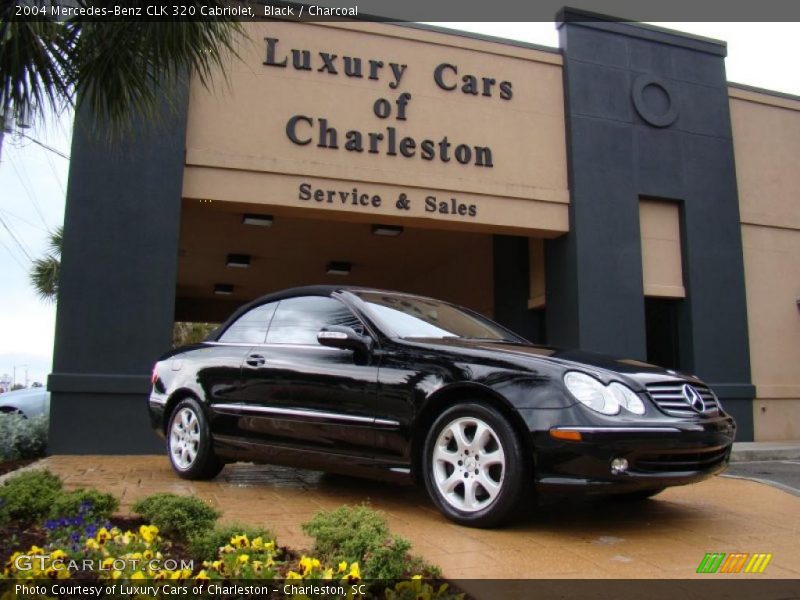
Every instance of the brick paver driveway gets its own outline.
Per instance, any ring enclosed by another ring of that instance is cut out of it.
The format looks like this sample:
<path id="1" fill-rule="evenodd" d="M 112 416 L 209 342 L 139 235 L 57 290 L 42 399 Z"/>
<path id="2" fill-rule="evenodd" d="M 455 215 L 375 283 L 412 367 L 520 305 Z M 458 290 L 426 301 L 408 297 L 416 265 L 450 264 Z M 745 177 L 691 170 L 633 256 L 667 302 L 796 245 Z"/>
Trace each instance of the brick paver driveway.
<path id="1" fill-rule="evenodd" d="M 223 519 L 268 526 L 282 543 L 298 549 L 310 546 L 299 525 L 319 510 L 366 501 L 386 513 L 393 531 L 411 539 L 415 551 L 442 568 L 448 578 L 542 578 L 547 577 L 690 578 L 706 552 L 763 552 L 775 555 L 763 575 L 737 575 L 736 577 L 800 578 L 800 498 L 755 482 L 722 478 L 687 487 L 669 489 L 654 499 L 636 505 L 605 502 L 550 505 L 539 508 L 512 526 L 498 530 L 475 530 L 448 523 L 432 506 L 421 489 L 379 483 L 286 468 L 243 464 L 229 465 L 214 482 L 187 482 L 174 476 L 164 456 L 54 456 L 37 463 L 64 477 L 67 487 L 94 486 L 120 496 L 123 510 L 138 498 L 157 492 L 192 493 L 211 502 L 225 513 Z"/>

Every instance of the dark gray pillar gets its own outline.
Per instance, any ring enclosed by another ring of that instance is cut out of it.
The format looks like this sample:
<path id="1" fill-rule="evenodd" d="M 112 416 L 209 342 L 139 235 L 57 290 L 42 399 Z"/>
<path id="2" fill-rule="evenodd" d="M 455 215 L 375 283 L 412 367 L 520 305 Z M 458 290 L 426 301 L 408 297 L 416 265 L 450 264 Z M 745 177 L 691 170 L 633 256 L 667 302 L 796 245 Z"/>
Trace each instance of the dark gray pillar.
<path id="1" fill-rule="evenodd" d="M 681 204 L 685 288 L 688 292 L 681 311 L 681 367 L 709 381 L 739 424 L 739 439 L 752 439 L 752 403 L 741 233 L 724 58 L 727 51 L 724 43 L 613 20 L 597 15 L 566 9 L 560 15 L 560 41 L 563 53 L 570 191 L 570 234 L 546 245 L 548 342 L 642 359 L 646 356 L 645 320 L 638 211 L 641 196 L 672 200 Z"/>
<path id="2" fill-rule="evenodd" d="M 542 342 L 544 336 L 542 311 L 528 309 L 530 280 L 528 238 L 514 236 L 494 235 L 493 240 L 494 315 L 494 320 L 529 340 L 535 342 Z"/>
<path id="3" fill-rule="evenodd" d="M 137 122 L 131 135 L 114 143 L 105 142 L 105 132 L 95 130 L 94 120 L 84 108 L 77 112 L 74 128 L 64 230 L 64 240 L 57 314 L 53 371 L 47 384 L 52 393 L 50 447 L 51 454 L 103 454 L 160 452 L 163 447 L 149 426 L 147 407 L 151 368 L 158 356 L 170 347 L 175 295 L 188 94 L 188 84 L 184 81 L 171 86 L 163 86 L 165 100 L 157 116 Z"/>

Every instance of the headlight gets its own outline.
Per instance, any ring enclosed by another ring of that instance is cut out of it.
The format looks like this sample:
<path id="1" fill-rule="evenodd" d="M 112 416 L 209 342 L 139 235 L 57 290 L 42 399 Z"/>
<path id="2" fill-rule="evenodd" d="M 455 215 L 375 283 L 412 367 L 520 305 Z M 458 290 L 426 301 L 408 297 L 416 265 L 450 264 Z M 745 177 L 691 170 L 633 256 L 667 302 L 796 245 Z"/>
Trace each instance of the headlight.
<path id="1" fill-rule="evenodd" d="M 629 388 L 621 383 L 614 382 L 610 384 L 608 389 L 612 392 L 621 406 L 630 412 L 637 415 L 643 415 L 645 412 L 645 408 L 644 404 L 638 395 Z"/>
<path id="2" fill-rule="evenodd" d="M 613 415 L 618 413 L 620 409 L 620 403 L 617 399 L 616 395 L 600 382 L 592 377 L 583 373 L 572 371 L 564 374 L 564 382 L 567 388 L 573 396 L 582 403 L 591 409 L 606 415 Z"/>

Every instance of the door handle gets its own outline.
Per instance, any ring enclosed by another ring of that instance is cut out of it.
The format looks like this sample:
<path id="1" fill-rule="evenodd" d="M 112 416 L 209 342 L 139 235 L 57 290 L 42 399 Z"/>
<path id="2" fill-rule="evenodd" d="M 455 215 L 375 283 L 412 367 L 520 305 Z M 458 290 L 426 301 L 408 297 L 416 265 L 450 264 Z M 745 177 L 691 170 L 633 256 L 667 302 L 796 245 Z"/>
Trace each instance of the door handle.
<path id="1" fill-rule="evenodd" d="M 266 361 L 264 356 L 259 354 L 252 354 L 247 357 L 245 362 L 250 366 L 256 367 L 264 365 Z"/>

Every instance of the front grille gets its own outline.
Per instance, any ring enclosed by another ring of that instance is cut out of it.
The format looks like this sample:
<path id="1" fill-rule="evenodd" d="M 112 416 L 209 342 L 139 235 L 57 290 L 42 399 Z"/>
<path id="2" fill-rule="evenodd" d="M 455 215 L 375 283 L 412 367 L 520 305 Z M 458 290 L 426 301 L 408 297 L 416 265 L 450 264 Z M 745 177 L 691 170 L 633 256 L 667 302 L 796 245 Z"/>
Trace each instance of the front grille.
<path id="1" fill-rule="evenodd" d="M 658 407 L 666 414 L 677 417 L 685 417 L 711 416 L 719 414 L 720 410 L 716 397 L 708 387 L 702 384 L 688 383 L 702 396 L 705 406 L 705 410 L 701 412 L 696 411 L 687 401 L 683 393 L 683 389 L 687 382 L 680 382 L 671 381 L 646 384 L 646 387 L 651 398 Z"/>
<path id="2" fill-rule="evenodd" d="M 710 470 L 724 462 L 727 456 L 728 448 L 719 448 L 700 452 L 652 454 L 645 454 L 635 460 L 635 468 L 640 471 L 653 472 L 677 472 Z"/>

